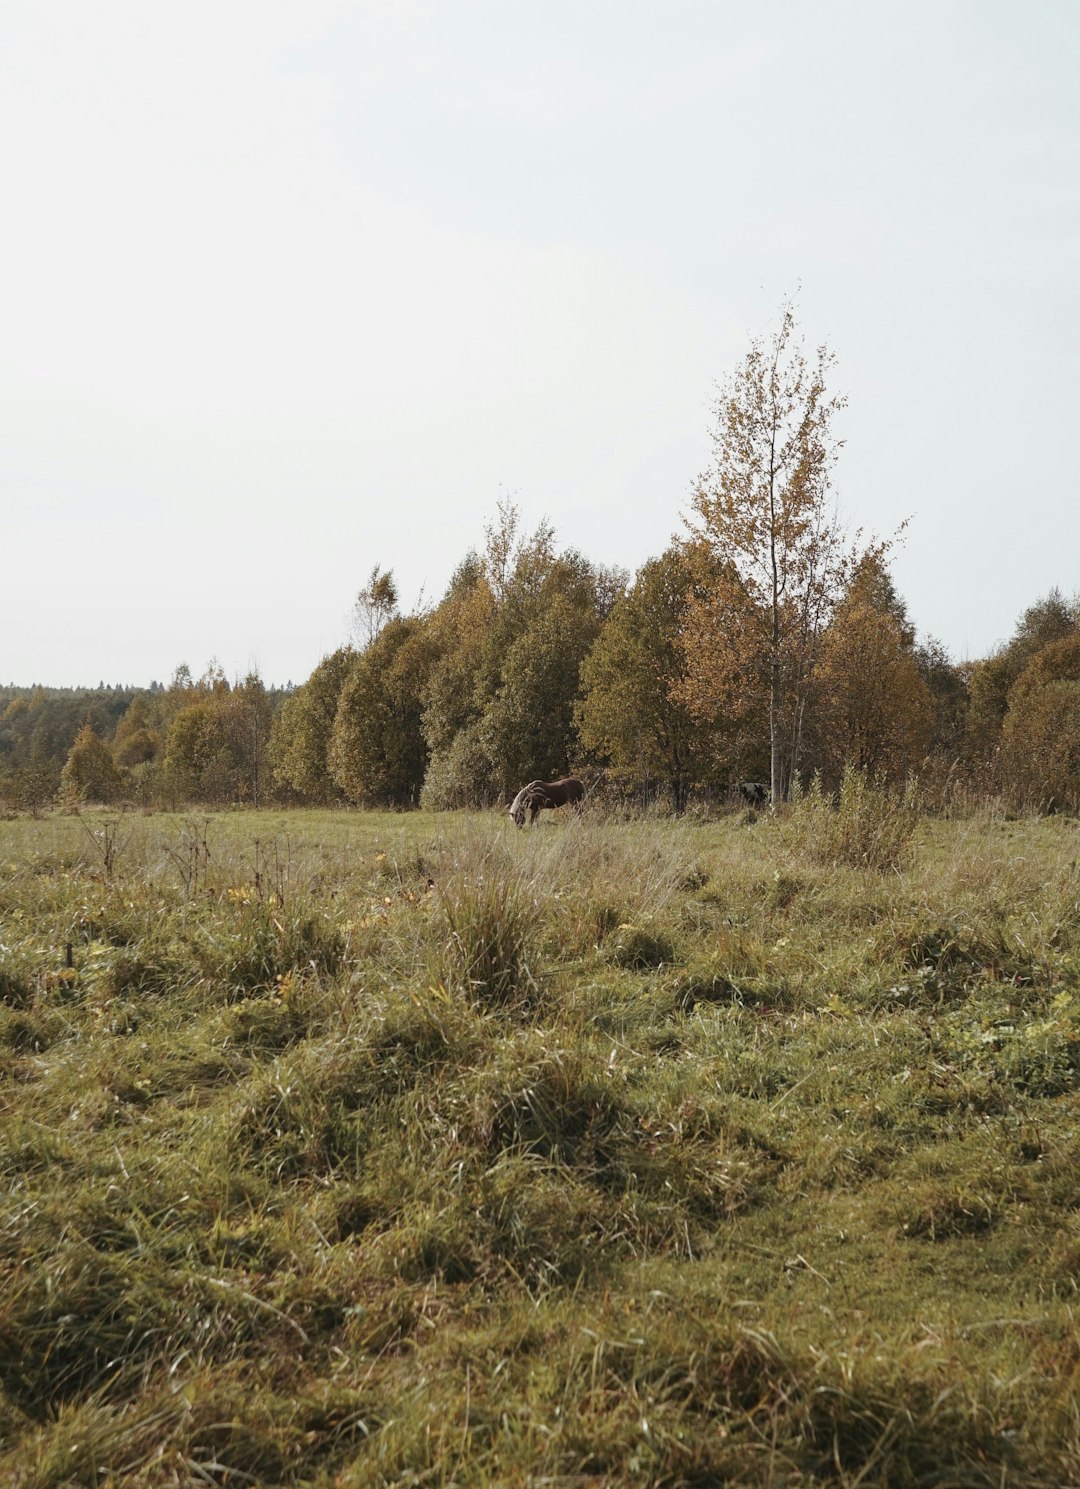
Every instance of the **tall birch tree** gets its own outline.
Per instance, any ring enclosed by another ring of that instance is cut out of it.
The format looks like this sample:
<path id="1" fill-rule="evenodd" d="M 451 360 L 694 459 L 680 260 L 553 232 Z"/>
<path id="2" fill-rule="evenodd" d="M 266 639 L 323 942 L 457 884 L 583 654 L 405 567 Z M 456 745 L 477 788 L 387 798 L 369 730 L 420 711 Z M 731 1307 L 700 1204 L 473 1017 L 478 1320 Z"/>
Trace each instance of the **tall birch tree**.
<path id="1" fill-rule="evenodd" d="M 834 418 L 847 402 L 826 387 L 835 359 L 824 344 L 808 356 L 799 335 L 790 303 L 773 338 L 754 342 L 739 368 L 721 385 L 712 428 L 713 462 L 696 484 L 688 523 L 695 542 L 704 546 L 721 577 L 712 593 L 692 599 L 687 628 L 687 678 L 681 693 L 701 717 L 743 716 L 753 696 L 766 699 L 772 801 L 783 800 L 799 763 L 803 726 L 822 632 L 855 561 L 830 500 L 831 479 L 840 444 L 833 431 Z"/>

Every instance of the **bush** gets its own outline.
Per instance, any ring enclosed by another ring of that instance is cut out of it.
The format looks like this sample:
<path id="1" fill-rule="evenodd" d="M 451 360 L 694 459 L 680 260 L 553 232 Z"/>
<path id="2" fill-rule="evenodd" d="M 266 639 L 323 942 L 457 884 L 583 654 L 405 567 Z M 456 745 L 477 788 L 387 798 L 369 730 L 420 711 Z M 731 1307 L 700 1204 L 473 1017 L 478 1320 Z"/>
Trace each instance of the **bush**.
<path id="1" fill-rule="evenodd" d="M 1056 679 L 1031 692 L 1011 706 L 1005 721 L 1002 739 L 1002 775 L 1012 806 L 1021 809 L 1080 811 L 1080 681 Z"/>
<path id="2" fill-rule="evenodd" d="M 61 786 L 64 794 L 73 804 L 81 802 L 109 803 L 116 799 L 121 789 L 121 778 L 108 746 L 98 736 L 88 721 L 80 731 L 69 754 L 61 775 Z"/>

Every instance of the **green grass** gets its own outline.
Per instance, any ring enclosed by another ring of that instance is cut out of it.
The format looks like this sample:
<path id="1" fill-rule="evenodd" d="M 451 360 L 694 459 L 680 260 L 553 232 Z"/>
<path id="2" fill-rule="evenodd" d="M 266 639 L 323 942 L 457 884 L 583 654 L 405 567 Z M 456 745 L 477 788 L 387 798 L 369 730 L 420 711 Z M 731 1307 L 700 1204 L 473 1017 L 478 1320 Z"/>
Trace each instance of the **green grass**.
<path id="1" fill-rule="evenodd" d="M 535 1484 L 1060 1486 L 1080 1479 L 1080 831 L 1074 821 L 905 820 L 903 851 L 869 852 L 855 820 L 829 846 L 808 818 L 639 823 L 554 817 L 520 834 L 499 814 L 243 813 L 166 817 L 13 820 L 0 828 L 0 1482 L 31 1486 Z"/>

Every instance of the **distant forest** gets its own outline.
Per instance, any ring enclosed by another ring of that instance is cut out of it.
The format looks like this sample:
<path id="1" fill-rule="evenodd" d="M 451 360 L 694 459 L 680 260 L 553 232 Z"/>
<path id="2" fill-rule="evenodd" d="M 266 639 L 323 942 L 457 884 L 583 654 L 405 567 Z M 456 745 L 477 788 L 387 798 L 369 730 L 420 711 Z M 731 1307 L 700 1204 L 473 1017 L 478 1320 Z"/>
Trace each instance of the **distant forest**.
<path id="1" fill-rule="evenodd" d="M 696 800 L 717 801 L 738 780 L 770 781 L 767 669 L 746 663 L 733 673 L 708 649 L 717 621 L 707 553 L 678 545 L 644 565 L 632 581 L 555 546 L 549 527 L 521 538 L 515 510 L 503 508 L 482 550 L 465 556 L 440 603 L 421 614 L 400 615 L 392 574 L 376 569 L 356 600 L 356 640 L 323 659 L 305 683 L 293 689 L 267 689 L 256 674 L 231 683 L 215 665 L 198 677 L 181 665 L 169 683 L 144 689 L 0 688 L 0 800 L 11 811 L 93 802 L 173 809 L 202 804 L 482 807 L 508 800 L 526 780 L 578 771 L 604 783 L 608 797 L 682 810 Z M 782 794 L 816 775 L 832 791 L 850 765 L 892 784 L 917 774 L 928 802 L 1001 796 L 1018 809 L 1080 810 L 1080 605 L 1053 590 L 1021 615 L 1011 641 L 985 659 L 956 666 L 936 641 L 919 640 L 882 560 L 872 554 L 858 561 L 821 632 L 808 696 L 784 716 L 799 737 L 784 738 Z"/>
<path id="2" fill-rule="evenodd" d="M 168 684 L 143 689 L 0 688 L 0 801 L 10 810 L 40 811 L 51 804 L 131 802 L 149 808 L 236 804 L 464 808 L 506 802 L 529 780 L 580 772 L 609 797 L 682 811 L 697 800 L 716 801 L 738 781 L 764 782 L 778 802 L 816 779 L 830 793 L 852 769 L 897 788 L 916 775 L 927 805 L 1000 798 L 1016 810 L 1080 811 L 1080 603 L 1053 588 L 1019 617 L 1013 637 L 986 659 L 956 665 L 938 641 L 919 638 L 889 572 L 889 541 L 860 545 L 839 529 L 828 493 L 838 448 L 830 426 L 844 400 L 827 395 L 832 359 L 825 347 L 806 358 L 789 307 L 774 338 L 755 343 L 718 398 L 712 430 L 713 461 L 694 489 L 684 537 L 630 576 L 557 546 L 550 524 L 524 533 L 514 504 L 501 504 L 480 545 L 464 555 L 438 604 L 403 615 L 392 572 L 375 567 L 356 598 L 352 641 L 323 659 L 302 686 L 269 690 L 255 673 L 232 683 L 213 664 L 198 678 L 181 665 Z"/>

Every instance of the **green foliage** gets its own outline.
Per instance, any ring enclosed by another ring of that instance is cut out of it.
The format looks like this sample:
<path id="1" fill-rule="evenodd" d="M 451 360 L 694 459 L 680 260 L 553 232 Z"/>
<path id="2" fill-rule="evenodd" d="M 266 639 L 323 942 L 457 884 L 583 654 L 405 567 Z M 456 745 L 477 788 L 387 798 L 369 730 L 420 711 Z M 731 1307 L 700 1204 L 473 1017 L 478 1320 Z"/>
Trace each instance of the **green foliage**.
<path id="1" fill-rule="evenodd" d="M 422 634 L 421 621 L 400 618 L 389 621 L 369 647 L 351 662 L 340 693 L 327 756 L 334 784 L 352 801 L 361 805 L 403 807 L 417 804 L 427 760 L 421 729 L 421 680 L 417 665 Z"/>
<path id="2" fill-rule="evenodd" d="M 180 798 L 220 802 L 231 800 L 237 786 L 241 760 L 235 748 L 226 713 L 220 702 L 212 697 L 202 697 L 177 713 L 170 724 L 166 740 L 164 768 Z"/>
<path id="3" fill-rule="evenodd" d="M 789 386 L 773 390 L 793 418 L 801 386 L 809 425 L 786 429 L 785 459 L 806 456 L 814 468 L 779 475 L 795 587 L 821 563 L 829 571 L 804 590 L 772 593 L 762 558 L 761 467 L 748 449 L 744 468 L 710 472 L 697 494 L 698 537 L 645 564 L 628 592 L 622 575 L 557 547 L 549 523 L 525 536 L 513 504 L 502 505 L 481 553 L 467 553 L 434 610 L 401 618 L 392 575 L 376 568 L 361 593 L 365 651 L 341 647 L 290 697 L 266 688 L 255 674 L 231 685 L 215 662 L 198 678 L 182 663 L 166 688 L 92 691 L 0 688 L 0 808 L 38 813 L 57 797 L 76 736 L 86 722 L 111 756 L 115 774 L 99 750 L 91 782 L 67 778 L 70 800 L 84 791 L 153 808 L 266 802 L 383 805 L 473 810 L 508 800 L 527 779 L 560 775 L 589 763 L 606 767 L 608 799 L 670 804 L 678 814 L 694 798 L 703 808 L 737 780 L 764 780 L 775 744 L 783 778 L 819 771 L 827 788 L 836 789 L 847 763 L 896 782 L 918 767 L 928 802 L 948 811 L 973 810 L 992 793 L 1003 793 L 1014 809 L 1074 809 L 1071 705 L 1062 690 L 1036 701 L 1041 685 L 1077 680 L 1059 661 L 1076 641 L 1077 608 L 1055 592 L 1025 613 L 1009 646 L 979 663 L 954 668 L 937 642 L 919 644 L 884 564 L 885 544 L 859 556 L 831 528 L 802 551 L 798 511 L 815 510 L 828 487 L 830 405 L 794 346 L 790 315 L 770 353 L 791 358 Z M 756 397 L 769 397 L 765 348 L 758 346 L 717 408 L 718 452 Z"/>
<path id="4" fill-rule="evenodd" d="M 718 731 L 698 722 L 675 695 L 685 676 L 685 656 L 681 640 L 695 572 L 682 549 L 670 548 L 662 557 L 643 566 L 629 591 L 617 602 L 581 668 L 582 696 L 575 713 L 583 747 L 610 762 L 616 778 L 638 788 L 658 779 L 668 787 L 676 813 L 684 809 L 691 786 L 708 780 L 714 769 Z"/>
<path id="5" fill-rule="evenodd" d="M 356 656 L 351 647 L 342 647 L 321 661 L 307 681 L 286 700 L 273 723 L 269 750 L 275 781 L 295 792 L 306 802 L 325 805 L 342 798 L 330 772 L 328 756 L 333 727 L 342 691 Z"/>
<path id="6" fill-rule="evenodd" d="M 573 713 L 580 686 L 580 669 L 619 587 L 619 576 L 598 569 L 574 552 L 556 553 L 552 529 L 543 523 L 529 539 L 520 536 L 518 512 L 511 504 L 500 507 L 499 520 L 488 529 L 485 553 L 471 556 L 456 573 L 445 598 L 426 623 L 432 658 L 424 685 L 423 729 L 431 760 L 424 801 L 447 806 L 490 802 L 499 796 L 509 800 L 527 780 L 565 774 L 575 748 Z"/>
<path id="7" fill-rule="evenodd" d="M 19 809 L 37 812 L 56 796 L 60 788 L 60 775 L 80 732 L 88 723 L 102 742 L 110 740 L 118 722 L 132 700 L 132 692 L 118 689 L 37 689 L 0 689 L 0 799 Z"/>
<path id="8" fill-rule="evenodd" d="M 60 792 L 62 771 L 74 750 L 77 735 L 88 725 L 110 757 L 109 763 L 94 747 L 95 765 L 80 764 L 82 746 L 64 784 L 70 798 L 78 800 L 85 784 L 90 788 L 89 800 L 133 798 L 146 807 L 185 800 L 256 802 L 267 794 L 266 750 L 272 717 L 282 698 L 253 675 L 231 689 L 220 670 L 212 667 L 196 683 L 185 666 L 168 689 L 28 690 L 0 692 L 0 801 L 36 813 Z M 180 724 L 174 737 L 171 763 L 165 766 L 169 731 L 179 715 L 194 707 L 198 712 Z M 73 777 L 90 769 L 88 782 Z"/>
<path id="9" fill-rule="evenodd" d="M 578 695 L 580 667 L 597 633 L 598 621 L 594 608 L 580 608 L 557 597 L 507 650 L 501 664 L 502 682 L 484 713 L 479 731 L 486 753 L 493 762 L 497 784 L 508 798 L 530 779 L 555 779 L 567 773 L 573 732 L 573 709 Z"/>
<path id="10" fill-rule="evenodd" d="M 489 753 L 482 720 L 475 720 L 454 734 L 449 744 L 432 754 L 424 780 L 420 801 L 424 810 L 478 809 L 494 805 L 500 796 L 496 782 L 498 773 Z"/>

